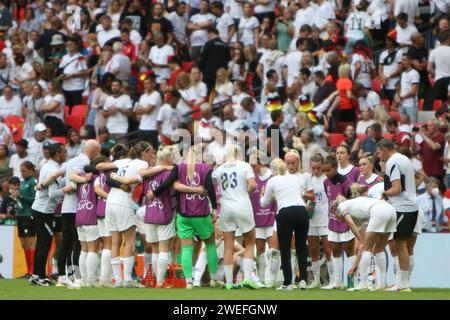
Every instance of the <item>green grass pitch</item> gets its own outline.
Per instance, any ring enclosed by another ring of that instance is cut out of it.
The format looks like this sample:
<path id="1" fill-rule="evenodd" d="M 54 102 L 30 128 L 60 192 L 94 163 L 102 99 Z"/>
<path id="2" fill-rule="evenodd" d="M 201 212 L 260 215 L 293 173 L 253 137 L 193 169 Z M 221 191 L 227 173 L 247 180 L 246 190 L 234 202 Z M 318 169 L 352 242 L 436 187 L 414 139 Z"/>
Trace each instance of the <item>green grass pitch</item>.
<path id="1" fill-rule="evenodd" d="M 83 288 L 79 290 L 70 290 L 66 288 L 46 287 L 31 286 L 24 280 L 0 280 L 0 300 L 33 300 L 37 299 L 54 300 L 77 300 L 75 299 L 90 300 L 102 299 L 111 300 L 208 300 L 214 299 L 223 300 L 263 300 L 267 299 L 282 300 L 392 300 L 407 300 L 411 299 L 430 300 L 450 300 L 450 289 L 441 289 L 427 288 L 413 289 L 413 293 L 379 292 L 349 292 L 342 290 L 325 291 L 318 289 L 302 291 L 300 290 L 295 290 L 291 292 L 280 292 L 273 289 L 263 289 L 259 290 L 239 289 L 228 291 L 222 289 L 198 288 L 190 290 L 182 289 L 131 289 L 127 288 L 115 289 L 91 288 Z"/>

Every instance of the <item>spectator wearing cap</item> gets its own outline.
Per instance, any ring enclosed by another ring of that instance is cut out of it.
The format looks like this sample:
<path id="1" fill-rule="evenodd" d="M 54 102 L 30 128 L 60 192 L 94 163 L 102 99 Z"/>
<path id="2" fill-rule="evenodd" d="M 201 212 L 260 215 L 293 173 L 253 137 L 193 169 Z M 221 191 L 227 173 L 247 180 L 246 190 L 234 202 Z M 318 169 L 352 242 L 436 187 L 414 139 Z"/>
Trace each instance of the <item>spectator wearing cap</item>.
<path id="1" fill-rule="evenodd" d="M 155 81 L 156 75 L 151 72 L 146 77 L 144 81 L 144 91 L 139 100 L 137 107 L 134 112 L 137 117 L 140 117 L 139 131 L 138 135 L 140 140 L 145 140 L 150 142 L 155 150 L 157 150 L 159 144 L 158 139 L 157 118 L 162 102 L 160 94 L 155 89 Z"/>
<path id="2" fill-rule="evenodd" d="M 396 91 L 395 87 L 400 78 L 402 70 L 401 60 L 403 51 L 398 48 L 397 35 L 395 28 L 388 33 L 385 41 L 386 49 L 382 51 L 379 58 L 378 71 L 378 75 L 381 80 L 382 84 L 382 93 L 383 99 L 388 99 L 392 104 Z"/>
<path id="3" fill-rule="evenodd" d="M 39 123 L 35 125 L 34 130 L 34 137 L 28 140 L 29 141 L 28 148 L 29 153 L 33 155 L 36 159 L 36 163 L 39 163 L 44 157 L 42 148 L 45 141 L 49 141 L 53 143 L 54 141 L 50 139 L 47 138 L 47 128 L 45 124 L 43 123 Z"/>
<path id="4" fill-rule="evenodd" d="M 50 45 L 52 46 L 52 50 L 51 55 L 49 59 L 55 66 L 59 66 L 60 63 L 62 59 L 67 53 L 67 52 L 64 39 L 63 39 L 62 35 L 58 34 L 54 34 L 51 41 Z"/>
<path id="5" fill-rule="evenodd" d="M 38 169 L 42 168 L 45 163 L 51 158 L 50 155 L 50 151 L 52 144 L 53 143 L 49 141 L 45 141 L 42 146 L 43 158 L 38 164 L 37 169 Z"/>
<path id="6" fill-rule="evenodd" d="M 132 64 L 129 57 L 122 52 L 124 48 L 122 42 L 115 42 L 113 45 L 113 53 L 114 53 L 112 57 L 106 65 L 105 68 L 105 72 L 113 73 L 117 80 L 124 81 L 128 81 L 130 77 Z"/>
<path id="7" fill-rule="evenodd" d="M 117 28 L 113 28 L 112 21 L 111 17 L 107 15 L 103 15 L 100 19 L 100 24 L 99 29 L 100 29 L 97 34 L 98 41 L 101 48 L 102 48 L 109 42 L 113 39 L 116 38 L 120 38 L 120 32 Z"/>
<path id="8" fill-rule="evenodd" d="M 111 87 L 111 93 L 106 99 L 103 108 L 103 114 L 106 119 L 106 125 L 111 135 L 111 137 L 117 141 L 126 143 L 127 139 L 125 136 L 128 131 L 128 118 L 132 113 L 132 102 L 129 95 L 124 92 L 123 86 L 121 81 L 116 79 L 112 82 Z"/>
<path id="9" fill-rule="evenodd" d="M 66 100 L 66 104 L 71 108 L 76 105 L 82 104 L 82 94 L 86 85 L 86 80 L 89 73 L 86 62 L 83 56 L 79 51 L 80 42 L 81 38 L 75 37 L 69 37 L 67 43 L 67 48 L 68 52 L 62 59 L 58 68 L 62 71 L 62 88 Z"/>
<path id="10" fill-rule="evenodd" d="M 407 13 L 401 12 L 396 17 L 397 25 L 395 29 L 397 33 L 397 41 L 402 48 L 406 47 L 412 44 L 411 38 L 412 34 L 416 33 L 418 31 L 414 24 L 412 24 L 408 22 L 409 18 Z M 405 51 L 407 50 L 402 50 Z"/>
<path id="11" fill-rule="evenodd" d="M 22 116 L 22 102 L 19 96 L 15 95 L 14 96 L 14 91 L 12 87 L 8 85 L 3 89 L 3 94 L 0 98 L 0 116 L 4 118 L 5 117 L 13 115 L 18 116 Z"/>
<path id="12" fill-rule="evenodd" d="M 170 79 L 171 72 L 170 68 L 168 64 L 169 57 L 175 54 L 173 47 L 165 42 L 164 34 L 158 32 L 153 35 L 155 45 L 151 47 L 149 54 L 149 59 L 152 66 L 153 71 L 157 76 L 156 82 L 159 84 L 164 80 Z"/>
<path id="13" fill-rule="evenodd" d="M 52 53 L 52 47 L 51 43 L 55 34 L 61 35 L 64 41 L 68 37 L 58 30 L 62 30 L 63 26 L 62 21 L 57 17 L 53 17 L 50 22 L 50 28 L 45 30 L 39 39 L 35 47 L 35 49 L 39 54 L 47 63 Z"/>
<path id="14" fill-rule="evenodd" d="M 434 79 L 435 81 L 433 88 L 434 96 L 434 100 L 439 100 L 443 101 L 446 100 L 447 94 L 447 90 L 450 83 L 450 30 L 446 30 L 439 34 L 439 38 L 441 42 L 441 46 L 431 51 L 428 66 L 428 70 Z"/>
<path id="15" fill-rule="evenodd" d="M 191 58 L 194 62 L 200 58 L 200 53 L 206 51 L 201 47 L 205 46 L 208 41 L 208 30 L 213 26 L 213 22 L 215 18 L 212 14 L 208 12 L 209 8 L 209 0 L 201 0 L 199 9 L 200 9 L 199 13 L 192 15 L 187 26 L 187 28 L 190 33 L 190 50 Z"/>
<path id="16" fill-rule="evenodd" d="M 16 152 L 15 154 L 11 156 L 9 166 L 13 171 L 13 176 L 19 177 L 23 177 L 21 175 L 20 168 L 21 164 L 25 161 L 29 161 L 35 165 L 36 165 L 38 161 L 33 153 L 26 151 L 30 151 L 31 150 L 27 150 L 28 146 L 29 145 L 27 140 L 22 139 L 15 143 Z"/>
<path id="17" fill-rule="evenodd" d="M 189 57 L 189 51 L 187 37 L 188 39 L 187 32 L 187 26 L 189 21 L 189 17 L 187 13 L 187 9 L 188 7 L 186 1 L 180 1 L 176 3 L 176 9 L 168 15 L 168 20 L 172 23 L 174 35 L 174 42 L 176 43 L 178 50 L 182 52 L 184 57 Z"/>
<path id="18" fill-rule="evenodd" d="M 173 90 L 166 93 L 165 98 L 166 103 L 163 104 L 158 113 L 157 118 L 157 129 L 160 137 L 160 141 L 165 145 L 169 145 L 173 144 L 172 136 L 176 131 L 182 122 L 182 116 L 180 112 L 177 107 L 181 97 L 181 94 L 177 90 Z"/>

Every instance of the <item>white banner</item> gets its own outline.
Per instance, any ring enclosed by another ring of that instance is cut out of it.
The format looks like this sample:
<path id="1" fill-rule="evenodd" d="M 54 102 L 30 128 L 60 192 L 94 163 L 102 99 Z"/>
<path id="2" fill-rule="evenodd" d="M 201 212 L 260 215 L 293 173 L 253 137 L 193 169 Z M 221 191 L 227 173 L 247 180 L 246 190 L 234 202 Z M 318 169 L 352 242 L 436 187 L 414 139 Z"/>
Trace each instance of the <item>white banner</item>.
<path id="1" fill-rule="evenodd" d="M 14 260 L 14 226 L 10 226 L 0 225 L 0 254 L 4 260 L 0 265 L 0 274 L 6 278 L 10 280 L 13 276 Z"/>

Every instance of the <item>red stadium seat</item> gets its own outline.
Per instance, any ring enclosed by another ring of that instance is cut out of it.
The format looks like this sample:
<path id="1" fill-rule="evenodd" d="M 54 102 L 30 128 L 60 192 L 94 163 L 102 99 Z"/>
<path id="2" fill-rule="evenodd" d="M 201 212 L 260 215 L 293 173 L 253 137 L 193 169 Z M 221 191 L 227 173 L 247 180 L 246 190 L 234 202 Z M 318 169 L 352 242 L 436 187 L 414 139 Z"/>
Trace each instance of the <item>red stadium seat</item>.
<path id="1" fill-rule="evenodd" d="M 67 117 L 69 114 L 70 109 L 69 106 L 65 105 L 64 108 L 64 117 Z"/>
<path id="2" fill-rule="evenodd" d="M 346 138 L 344 134 L 338 133 L 331 133 L 329 139 L 329 143 L 331 148 L 332 146 L 334 148 L 339 146 L 345 139 Z"/>
<path id="3" fill-rule="evenodd" d="M 88 110 L 88 106 L 85 104 L 81 104 L 83 105 L 77 105 L 73 107 L 71 112 L 70 116 L 74 116 L 86 118 Z"/>
<path id="4" fill-rule="evenodd" d="M 383 135 L 383 138 L 387 140 L 394 140 L 395 136 L 394 134 L 387 133 Z"/>
<path id="5" fill-rule="evenodd" d="M 64 145 L 66 144 L 66 138 L 64 137 L 59 137 L 55 136 L 51 138 L 53 139 L 51 140 L 55 140 L 53 141 L 60 143 Z"/>
<path id="6" fill-rule="evenodd" d="M 83 126 L 84 122 L 84 117 L 74 116 L 70 115 L 72 116 L 67 116 L 65 119 L 65 123 L 69 126 L 73 127 L 78 133 L 80 132 L 80 128 Z"/>
<path id="7" fill-rule="evenodd" d="M 440 100 L 435 100 L 433 104 L 433 110 L 436 111 L 441 107 L 442 103 L 442 101 Z"/>
<path id="8" fill-rule="evenodd" d="M 377 78 L 373 79 L 372 80 L 372 90 L 373 90 L 379 94 L 380 96 L 381 92 L 381 80 Z"/>
<path id="9" fill-rule="evenodd" d="M 398 122 L 400 119 L 400 115 L 398 111 L 390 111 L 389 114 L 389 116 L 397 120 Z"/>
<path id="10" fill-rule="evenodd" d="M 183 62 L 182 67 L 183 71 L 189 73 L 191 69 L 195 63 L 195 61 L 186 61 L 188 62 Z"/>

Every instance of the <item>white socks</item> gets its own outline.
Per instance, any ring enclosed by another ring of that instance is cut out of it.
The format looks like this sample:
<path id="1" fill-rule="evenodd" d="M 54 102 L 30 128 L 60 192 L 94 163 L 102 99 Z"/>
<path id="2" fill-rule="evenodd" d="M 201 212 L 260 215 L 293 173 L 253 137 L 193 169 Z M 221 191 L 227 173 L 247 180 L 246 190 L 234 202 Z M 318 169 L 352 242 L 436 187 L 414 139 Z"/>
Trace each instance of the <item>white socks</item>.
<path id="1" fill-rule="evenodd" d="M 106 282 L 110 282 L 111 280 L 111 269 L 112 265 L 111 256 L 111 250 L 105 249 L 102 250 L 101 259 L 101 273 L 100 277 L 102 281 Z"/>
<path id="2" fill-rule="evenodd" d="M 330 282 L 336 281 L 335 280 L 335 276 L 333 260 L 332 258 L 329 262 L 327 259 L 327 268 L 329 276 Z"/>
<path id="3" fill-rule="evenodd" d="M 393 257 L 394 265 L 394 270 L 393 270 L 395 277 L 395 283 L 397 286 L 397 288 L 400 284 L 400 269 L 398 256 L 394 256 L 396 257 Z"/>
<path id="4" fill-rule="evenodd" d="M 268 282 L 275 281 L 276 283 L 277 279 L 278 273 L 280 269 L 280 254 L 279 250 L 273 249 L 269 249 L 268 252 L 270 259 L 270 272 L 267 278 L 268 278 Z"/>
<path id="5" fill-rule="evenodd" d="M 113 273 L 116 283 L 117 285 L 117 283 L 121 284 L 122 283 L 121 266 L 121 262 L 120 257 L 116 257 L 111 259 L 111 264 Z"/>
<path id="6" fill-rule="evenodd" d="M 409 257 L 409 280 L 411 280 L 411 278 L 414 266 L 414 257 L 415 256 L 411 255 Z"/>
<path id="7" fill-rule="evenodd" d="M 149 269 L 149 265 L 152 264 L 152 254 L 150 253 L 145 253 L 145 251 L 143 255 L 144 261 L 144 275 L 142 276 L 146 277 Z"/>
<path id="8" fill-rule="evenodd" d="M 400 284 L 398 284 L 398 289 L 403 289 L 408 288 L 410 287 L 409 280 L 409 271 L 406 271 L 400 270 Z"/>
<path id="9" fill-rule="evenodd" d="M 132 272 L 134 265 L 134 256 L 130 256 L 123 259 L 124 267 L 124 281 L 131 281 L 132 279 Z"/>
<path id="10" fill-rule="evenodd" d="M 313 275 L 313 282 L 316 283 L 320 283 L 320 260 L 316 261 L 312 261 L 311 264 L 311 268 Z"/>
<path id="11" fill-rule="evenodd" d="M 52 272 L 53 274 L 57 274 L 59 273 L 58 270 L 58 265 L 57 261 L 53 256 L 52 261 Z"/>
<path id="12" fill-rule="evenodd" d="M 253 268 L 253 258 L 243 258 L 243 266 L 244 276 L 244 280 L 249 279 L 250 281 Z"/>
<path id="13" fill-rule="evenodd" d="M 377 280 L 376 282 L 377 284 L 377 288 L 383 289 L 386 285 L 386 271 L 387 273 L 386 266 L 386 256 L 384 252 L 380 252 L 375 255 L 376 263 L 379 272 L 376 273 Z"/>
<path id="14" fill-rule="evenodd" d="M 167 268 L 169 260 L 169 256 L 167 252 L 159 252 L 158 256 L 157 275 L 157 285 L 162 285 L 164 281 Z"/>
<path id="15" fill-rule="evenodd" d="M 224 270 L 226 282 L 226 284 L 230 284 L 232 285 L 234 283 L 233 278 L 233 265 L 224 265 Z"/>
<path id="16" fill-rule="evenodd" d="M 338 286 L 342 286 L 342 278 L 343 266 L 343 262 L 342 257 L 338 257 L 338 258 L 333 257 L 333 263 L 335 278 L 335 285 Z"/>
<path id="17" fill-rule="evenodd" d="M 157 277 L 157 269 L 159 257 L 159 254 L 157 253 L 153 253 L 151 258 L 152 266 L 152 270 L 155 277 Z"/>
<path id="18" fill-rule="evenodd" d="M 265 277 L 266 261 L 265 254 L 262 254 L 258 256 L 258 269 L 257 267 L 258 272 L 258 276 L 261 282 L 265 282 Z"/>
<path id="19" fill-rule="evenodd" d="M 89 252 L 87 255 L 86 263 L 87 273 L 87 279 L 88 283 L 92 283 L 95 282 L 96 278 L 96 274 L 98 259 L 97 253 L 93 252 Z"/>
<path id="20" fill-rule="evenodd" d="M 207 255 L 205 251 L 201 251 L 201 253 L 200 253 L 194 268 L 194 283 L 200 283 L 201 279 L 201 278 L 203 275 L 204 274 L 207 263 Z"/>
<path id="21" fill-rule="evenodd" d="M 82 282 L 86 282 L 87 280 L 87 268 L 86 264 L 87 258 L 88 253 L 83 251 L 80 252 L 79 261 L 79 265 L 81 278 Z"/>
<path id="22" fill-rule="evenodd" d="M 371 260 L 372 254 L 370 251 L 364 251 L 362 254 L 361 260 L 359 264 L 359 268 L 360 279 L 361 279 L 359 287 L 362 288 L 367 288 L 367 282 L 369 270 L 371 264 Z"/>

